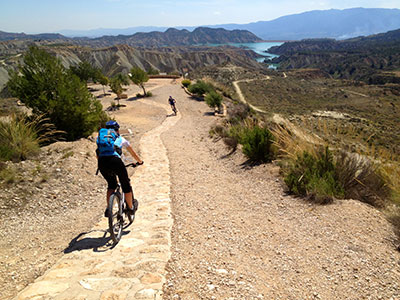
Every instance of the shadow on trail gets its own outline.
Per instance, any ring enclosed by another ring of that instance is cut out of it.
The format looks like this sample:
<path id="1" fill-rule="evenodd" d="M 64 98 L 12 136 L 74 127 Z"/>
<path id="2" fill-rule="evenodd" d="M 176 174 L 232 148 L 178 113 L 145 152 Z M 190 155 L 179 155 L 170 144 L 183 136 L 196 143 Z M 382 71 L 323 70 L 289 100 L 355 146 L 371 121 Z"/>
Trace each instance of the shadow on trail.
<path id="1" fill-rule="evenodd" d="M 263 164 L 264 164 L 266 163 L 259 162 L 255 162 L 251 160 L 246 160 L 246 161 L 241 164 L 240 163 L 241 168 L 245 170 L 249 170 L 257 166 L 259 166 Z"/>
<path id="2" fill-rule="evenodd" d="M 126 99 L 126 101 L 135 101 L 140 99 L 143 97 L 139 97 L 135 96 L 133 97 L 129 97 L 131 98 Z"/>
<path id="3" fill-rule="evenodd" d="M 63 251 L 65 254 L 77 251 L 93 249 L 94 252 L 104 252 L 112 249 L 118 244 L 114 244 L 109 234 L 108 230 L 91 230 L 93 231 L 85 232 L 81 233 L 71 240 L 67 248 Z M 87 235 L 94 232 L 102 232 L 104 233 L 102 237 L 84 237 Z M 124 235 L 128 234 L 130 231 L 123 230 L 121 240 Z"/>
<path id="4" fill-rule="evenodd" d="M 190 99 L 200 102 L 204 102 L 204 97 L 194 96 L 190 96 Z"/>

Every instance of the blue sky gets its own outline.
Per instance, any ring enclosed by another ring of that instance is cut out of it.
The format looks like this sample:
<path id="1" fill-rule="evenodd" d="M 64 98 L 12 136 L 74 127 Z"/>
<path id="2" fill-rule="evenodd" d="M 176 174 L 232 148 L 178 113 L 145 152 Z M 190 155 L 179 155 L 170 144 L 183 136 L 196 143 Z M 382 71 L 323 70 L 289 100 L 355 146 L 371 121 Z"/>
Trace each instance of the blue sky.
<path id="1" fill-rule="evenodd" d="M 140 26 L 191 26 L 236 23 L 242 24 L 251 22 L 272 20 L 281 16 L 313 10 L 342 9 L 355 7 L 376 8 L 400 8 L 400 0 L 270 0 L 156 0 L 66 0 L 62 1 L 56 0 L 0 0 L 0 31 L 34 33 L 55 32 L 66 29 L 83 30 L 102 28 L 126 28 Z"/>

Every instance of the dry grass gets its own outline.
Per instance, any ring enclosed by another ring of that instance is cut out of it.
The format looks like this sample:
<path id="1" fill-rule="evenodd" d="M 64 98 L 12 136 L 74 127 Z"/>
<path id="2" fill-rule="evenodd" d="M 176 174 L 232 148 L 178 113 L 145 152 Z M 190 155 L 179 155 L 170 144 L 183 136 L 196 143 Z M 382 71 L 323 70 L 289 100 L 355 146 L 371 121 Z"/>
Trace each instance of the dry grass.
<path id="1" fill-rule="evenodd" d="M 366 144 L 358 143 L 364 150 L 357 153 L 352 153 L 330 145 L 330 149 L 334 151 L 336 176 L 338 181 L 343 186 L 345 194 L 345 198 L 359 200 L 377 207 L 384 207 L 388 199 L 393 198 L 393 195 L 400 195 L 400 172 L 400 168 L 395 168 L 395 164 L 383 164 L 382 161 L 378 161 L 379 154 L 385 153 L 385 160 L 390 156 L 384 150 L 378 151 Z M 275 143 L 278 148 L 282 162 L 282 166 L 288 165 L 292 165 L 301 154 L 307 152 L 317 160 L 319 151 L 322 145 L 328 145 L 328 141 L 315 136 L 312 132 L 308 132 L 305 128 L 310 127 L 305 125 L 301 129 L 288 122 L 286 126 L 278 125 L 272 130 L 276 139 Z M 341 129 L 331 127 L 328 123 L 322 121 L 318 124 L 319 128 L 318 133 L 322 132 L 325 137 L 341 136 L 342 139 L 346 135 L 341 135 Z M 369 153 L 368 157 L 365 153 Z"/>

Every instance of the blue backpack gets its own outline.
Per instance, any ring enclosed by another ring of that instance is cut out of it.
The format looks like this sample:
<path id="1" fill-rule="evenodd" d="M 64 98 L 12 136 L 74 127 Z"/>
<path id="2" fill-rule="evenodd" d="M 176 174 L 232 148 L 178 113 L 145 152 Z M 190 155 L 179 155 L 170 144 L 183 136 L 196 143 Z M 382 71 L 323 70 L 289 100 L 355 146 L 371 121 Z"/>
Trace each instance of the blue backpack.
<path id="1" fill-rule="evenodd" d="M 99 156 L 112 156 L 117 154 L 121 155 L 121 150 L 116 144 L 115 146 L 115 142 L 118 137 L 118 135 L 114 129 L 111 129 L 104 128 L 100 129 L 98 137 L 96 142 L 97 144 L 97 152 Z"/>

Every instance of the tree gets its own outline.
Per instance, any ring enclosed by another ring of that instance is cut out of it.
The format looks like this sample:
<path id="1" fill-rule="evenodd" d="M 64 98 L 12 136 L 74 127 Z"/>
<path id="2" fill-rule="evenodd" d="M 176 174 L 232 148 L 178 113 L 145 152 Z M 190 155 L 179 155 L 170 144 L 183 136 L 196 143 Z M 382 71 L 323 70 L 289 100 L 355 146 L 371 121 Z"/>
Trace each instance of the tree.
<path id="1" fill-rule="evenodd" d="M 120 97 L 123 91 L 122 85 L 120 79 L 121 78 L 115 77 L 110 80 L 110 87 L 113 92 L 117 95 L 118 105 L 119 106 L 120 106 L 119 99 L 120 101 Z"/>
<path id="2" fill-rule="evenodd" d="M 114 78 L 119 81 L 121 85 L 129 85 L 130 83 L 128 75 L 126 75 L 122 73 L 118 73 Z"/>
<path id="3" fill-rule="evenodd" d="M 32 112 L 36 114 L 42 114 L 50 119 L 50 122 L 54 124 L 57 130 L 61 130 L 65 132 L 67 140 L 75 140 L 82 137 L 86 137 L 93 133 L 107 117 L 103 111 L 101 103 L 94 98 L 87 89 L 86 84 L 81 81 L 78 77 L 64 67 L 60 60 L 41 49 L 36 46 L 31 46 L 24 57 L 24 64 L 19 66 L 17 71 L 9 71 L 10 79 L 8 83 L 8 87 L 13 95 L 18 98 L 34 111 Z"/>
<path id="4" fill-rule="evenodd" d="M 77 76 L 83 81 L 87 83 L 90 78 L 94 82 L 98 81 L 101 78 L 102 74 L 100 69 L 92 66 L 89 62 L 83 61 L 78 64 L 78 66 L 71 66 L 70 68 L 71 72 Z"/>
<path id="5" fill-rule="evenodd" d="M 129 76 L 133 83 L 137 85 L 143 89 L 144 95 L 145 96 L 147 95 L 146 92 L 144 85 L 144 83 L 148 81 L 149 79 L 148 74 L 143 70 L 137 67 L 133 67 L 130 72 Z"/>
<path id="6" fill-rule="evenodd" d="M 102 76 L 99 78 L 99 82 L 103 87 L 103 93 L 105 97 L 106 94 L 105 89 L 105 85 L 106 87 L 109 83 L 109 81 L 108 77 L 104 76 Z"/>

